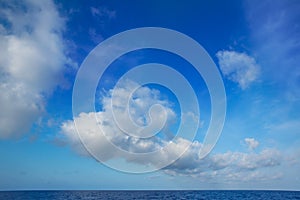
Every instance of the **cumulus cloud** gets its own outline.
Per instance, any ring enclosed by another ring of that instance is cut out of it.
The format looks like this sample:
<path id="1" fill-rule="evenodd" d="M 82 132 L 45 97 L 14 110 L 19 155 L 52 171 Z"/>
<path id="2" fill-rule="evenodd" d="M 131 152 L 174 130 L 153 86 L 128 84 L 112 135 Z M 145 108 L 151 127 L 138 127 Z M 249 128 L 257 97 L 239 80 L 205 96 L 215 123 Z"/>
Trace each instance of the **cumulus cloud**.
<path id="1" fill-rule="evenodd" d="M 97 147 L 99 152 L 104 152 L 103 156 L 110 157 L 109 154 L 114 152 L 109 147 L 105 138 L 107 138 L 114 144 L 124 150 L 136 153 L 142 153 L 157 150 L 164 141 L 158 138 L 152 137 L 149 139 L 138 139 L 135 137 L 130 136 L 130 130 L 137 129 L 136 135 L 144 133 L 147 135 L 147 132 L 152 133 L 173 123 L 176 118 L 175 112 L 171 109 L 171 105 L 168 101 L 160 99 L 160 94 L 158 90 L 147 88 L 149 87 L 141 87 L 133 93 L 131 92 L 137 87 L 136 83 L 127 80 L 117 88 L 108 92 L 108 94 L 101 99 L 103 111 L 87 113 L 82 113 L 76 117 L 76 122 L 77 126 L 80 130 L 81 136 L 88 146 L 93 146 Z M 82 148 L 74 126 L 74 122 L 69 120 L 63 123 L 61 127 L 62 132 L 74 148 L 78 151 L 86 152 Z M 148 113 L 155 104 L 159 104 L 163 107 L 164 111 L 157 109 L 158 110 L 153 110 L 151 115 L 156 117 L 152 118 Z M 135 127 L 147 127 L 146 132 L 138 132 L 138 128 L 133 127 L 132 123 L 137 125 Z M 129 95 L 132 97 L 129 102 L 129 108 L 127 112 L 127 103 Z M 104 135 L 99 134 L 99 125 L 102 131 L 103 129 Z M 164 118 L 166 120 L 164 124 L 160 124 Z M 96 117 L 98 122 L 91 120 Z M 117 125 L 116 121 L 116 116 L 119 120 Z M 101 144 L 97 144 L 98 141 L 102 142 Z M 111 101 L 112 96 L 115 98 Z M 163 128 L 161 132 L 165 132 Z M 97 143 L 93 145 L 94 141 Z"/>
<path id="2" fill-rule="evenodd" d="M 261 174 L 260 169 L 276 167 L 281 164 L 281 156 L 278 151 L 270 149 L 265 149 L 258 153 L 227 152 L 208 156 L 203 159 L 200 158 L 201 143 L 197 141 L 190 141 L 180 137 L 170 140 L 169 137 L 161 137 L 139 138 L 124 134 L 116 124 L 112 114 L 112 108 L 117 108 L 116 114 L 124 113 L 126 106 L 127 96 L 132 94 L 131 91 L 135 87 L 135 83 L 130 81 L 115 89 L 116 97 L 116 101 L 111 101 L 113 90 L 110 90 L 106 96 L 102 98 L 103 110 L 99 112 L 82 113 L 75 118 L 77 128 L 80 132 L 80 136 L 82 140 L 102 161 L 106 161 L 117 158 L 125 159 L 128 162 L 144 165 L 151 165 L 158 168 L 161 166 L 162 161 L 172 160 L 178 156 L 181 156 L 175 163 L 161 169 L 166 173 L 172 175 L 179 175 L 199 177 L 206 179 L 217 177 L 221 177 L 230 180 L 248 179 L 249 180 L 265 178 L 265 174 Z M 132 95 L 130 106 L 131 119 L 141 126 L 149 123 L 149 116 L 145 115 L 153 104 L 158 102 L 166 109 L 168 114 L 167 125 L 177 118 L 169 102 L 161 99 L 159 91 L 143 86 Z M 74 121 L 70 120 L 64 122 L 61 126 L 61 132 L 65 138 L 65 141 L 77 152 L 82 155 L 89 155 L 83 147 L 75 128 Z M 144 153 L 157 151 L 162 149 L 161 153 L 154 156 L 141 157 L 133 159 L 129 154 L 125 154 L 121 151 L 117 151 L 108 143 L 110 142 L 125 151 L 135 153 Z M 253 148 L 258 145 L 257 141 L 251 138 L 246 138 L 245 141 L 249 141 Z M 185 117 L 191 116 L 189 120 L 193 120 L 194 115 L 190 114 Z M 170 145 L 168 149 L 164 148 L 166 145 Z M 104 130 L 102 135 L 99 130 Z M 184 151 L 188 145 L 189 147 L 184 153 Z M 98 121 L 92 120 L 96 117 Z M 131 122 L 127 119 L 127 124 Z M 160 115 L 159 111 L 156 115 Z"/>
<path id="3" fill-rule="evenodd" d="M 0 117 L 0 138 L 6 138 L 17 137 L 23 133 L 26 133 L 44 111 L 45 107 L 46 99 L 57 86 L 62 84 L 64 70 L 66 66 L 70 66 L 75 64 L 65 55 L 66 47 L 63 40 L 62 35 L 64 28 L 64 21 L 60 16 L 53 2 L 49 0 L 45 1 L 40 1 L 27 0 L 23 1 L 4 1 L 0 10 L 1 21 L 0 32 L 0 43 L 1 47 L 0 62 L 0 92 L 1 90 L 0 101 L 1 108 Z"/>
<path id="4" fill-rule="evenodd" d="M 246 144 L 250 150 L 253 150 L 257 148 L 259 144 L 259 142 L 253 138 L 245 138 L 244 140 Z"/>
<path id="5" fill-rule="evenodd" d="M 203 159 L 199 159 L 197 156 L 199 151 L 199 145 L 195 145 L 193 142 L 191 149 L 184 154 L 181 158 L 171 165 L 165 168 L 164 170 L 167 174 L 174 175 L 180 175 L 187 176 L 198 177 L 204 180 L 213 180 L 219 178 L 229 181 L 246 181 L 267 179 L 280 178 L 273 174 L 269 174 L 264 171 L 266 169 L 270 169 L 280 165 L 282 161 L 282 157 L 279 151 L 272 149 L 265 149 L 258 153 L 253 153 L 231 152 L 221 153 L 207 156 Z"/>
<path id="6" fill-rule="evenodd" d="M 241 53 L 233 51 L 219 51 L 216 55 L 219 61 L 219 65 L 222 72 L 224 76 L 228 78 L 230 80 L 237 83 L 242 89 L 246 89 L 251 83 L 258 79 L 258 77 L 260 73 L 260 68 L 255 59 L 245 53 Z"/>

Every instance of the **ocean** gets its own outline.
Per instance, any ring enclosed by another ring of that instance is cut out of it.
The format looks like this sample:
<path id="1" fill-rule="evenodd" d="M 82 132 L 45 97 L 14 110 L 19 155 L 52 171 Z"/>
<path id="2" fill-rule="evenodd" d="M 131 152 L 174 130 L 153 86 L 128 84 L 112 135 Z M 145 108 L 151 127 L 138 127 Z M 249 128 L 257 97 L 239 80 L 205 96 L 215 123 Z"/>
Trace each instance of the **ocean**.
<path id="1" fill-rule="evenodd" d="M 300 199 L 300 192 L 292 191 L 246 191 L 234 190 L 204 191 L 200 190 L 196 191 L 153 191 L 149 191 L 6 191 L 0 191 L 0 200 L 50 200 L 54 199 L 61 200 L 71 200 L 76 199 L 87 200 L 106 199 L 104 200 L 115 199 L 125 200 L 134 199 L 138 200 L 147 199 L 192 199 L 196 200 L 213 199 L 232 200 L 237 199 L 260 200 L 269 200 Z"/>

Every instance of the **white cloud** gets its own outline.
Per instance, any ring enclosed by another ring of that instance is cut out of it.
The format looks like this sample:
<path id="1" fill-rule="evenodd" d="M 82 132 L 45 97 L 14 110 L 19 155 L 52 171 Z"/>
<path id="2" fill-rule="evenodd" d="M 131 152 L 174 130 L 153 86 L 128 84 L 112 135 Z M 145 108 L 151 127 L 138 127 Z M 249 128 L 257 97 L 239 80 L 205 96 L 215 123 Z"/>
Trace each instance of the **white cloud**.
<path id="1" fill-rule="evenodd" d="M 245 53 L 241 53 L 233 51 L 219 51 L 216 55 L 219 61 L 219 65 L 223 75 L 232 81 L 238 83 L 239 85 L 242 89 L 246 89 L 251 83 L 257 80 L 260 73 L 260 68 L 255 59 Z"/>
<path id="2" fill-rule="evenodd" d="M 167 138 L 153 137 L 146 139 L 140 139 L 123 134 L 115 123 L 111 113 L 111 98 L 112 90 L 102 99 L 103 111 L 95 113 L 82 113 L 76 117 L 77 128 L 79 128 L 81 138 L 84 142 L 92 151 L 97 153 L 97 157 L 104 161 L 110 160 L 116 158 L 122 158 L 130 162 L 143 165 L 151 165 L 155 167 L 159 167 L 163 161 L 169 160 L 181 154 L 187 145 L 191 145 L 189 149 L 182 155 L 182 157 L 172 164 L 162 169 L 166 173 L 172 175 L 184 175 L 196 177 L 203 179 L 212 179 L 216 177 L 236 181 L 243 180 L 256 180 L 271 177 L 275 174 L 268 175 L 260 171 L 266 168 L 272 168 L 281 164 L 281 155 L 277 150 L 267 149 L 257 153 L 228 152 L 208 156 L 201 160 L 199 154 L 202 144 L 197 141 L 192 142 L 180 137 L 170 142 Z M 166 109 L 169 114 L 169 118 L 166 124 L 172 123 L 175 117 L 168 101 L 160 99 L 160 93 L 143 85 L 134 95 L 130 105 L 132 110 L 131 115 L 133 121 L 140 125 L 144 125 L 149 122 L 147 116 L 143 113 L 147 113 L 152 104 L 159 102 Z M 74 122 L 70 120 L 64 122 L 61 127 L 61 132 L 65 137 L 66 142 L 73 147 L 73 149 L 83 155 L 88 155 L 86 151 L 82 145 L 75 129 Z M 116 94 L 116 101 L 112 101 L 118 115 L 124 112 L 127 97 L 136 83 L 128 82 L 115 89 Z M 141 153 L 152 152 L 156 150 L 161 149 L 168 143 L 171 148 L 163 150 L 159 156 L 151 156 L 132 159 L 130 155 L 117 151 L 110 146 L 106 138 L 118 147 L 129 152 Z M 256 147 L 259 142 L 248 138 L 244 140 L 249 142 L 252 148 Z M 124 121 L 124 125 L 130 123 L 127 117 Z M 103 130 L 104 134 L 100 134 L 98 125 Z M 92 120 L 96 115 L 98 123 Z M 141 117 L 147 117 L 143 120 L 140 120 Z"/>
<path id="3" fill-rule="evenodd" d="M 157 116 L 154 118 L 150 118 L 149 111 L 153 104 L 160 104 L 165 109 L 167 117 L 166 127 L 175 121 L 176 116 L 173 110 L 171 110 L 169 102 L 165 100 L 161 100 L 159 91 L 145 87 L 141 87 L 134 92 L 129 104 L 129 111 L 130 117 L 126 111 L 127 99 L 131 94 L 132 90 L 138 85 L 135 83 L 130 81 L 126 81 L 117 88 L 109 91 L 108 95 L 101 99 L 102 103 L 103 111 L 95 113 L 81 113 L 76 119 L 77 127 L 81 129 L 81 136 L 88 146 L 95 146 L 99 152 L 103 152 L 103 156 L 110 158 L 109 157 L 113 150 L 109 148 L 104 137 L 108 138 L 112 142 L 117 146 L 127 151 L 142 153 L 140 152 L 147 152 L 157 150 L 162 142 L 167 142 L 160 139 L 151 137 L 150 139 L 137 139 L 126 134 L 122 130 L 128 131 L 132 130 L 131 122 L 135 123 L 139 126 L 144 126 L 148 125 L 147 131 L 151 133 L 155 130 L 160 129 L 161 125 L 162 114 L 161 111 L 157 110 L 152 111 L 152 115 Z M 71 145 L 78 151 L 86 151 L 81 148 L 81 144 L 75 130 L 74 123 L 73 121 L 66 121 L 61 125 L 62 132 L 67 138 Z M 117 125 L 114 118 L 112 108 L 114 108 L 114 114 L 119 117 L 119 124 Z M 98 134 L 99 130 L 98 125 L 104 131 L 105 135 Z M 96 115 L 99 124 L 95 123 L 93 119 Z M 101 145 L 97 144 L 92 144 L 96 141 L 102 141 Z M 113 94 L 114 96 L 114 101 L 110 101 Z"/>
<path id="4" fill-rule="evenodd" d="M 116 17 L 116 11 L 108 9 L 107 7 L 101 7 L 97 8 L 95 7 L 91 7 L 90 9 L 93 16 L 102 17 L 107 17 L 108 19 L 112 19 Z"/>
<path id="5" fill-rule="evenodd" d="M 63 85 L 63 73 L 67 65 L 74 65 L 70 59 L 65 54 L 66 47 L 63 41 L 62 32 L 64 29 L 64 21 L 60 16 L 53 2 L 49 0 L 47 1 L 39 1 L 27 0 L 22 2 L 16 1 L 4 1 L 5 7 L 0 8 L 1 20 L 4 23 L 1 25 L 0 38 L 1 51 L 0 58 L 0 87 L 1 91 L 0 100 L 1 109 L 0 116 L 0 138 L 5 138 L 16 137 L 28 131 L 32 125 L 39 117 L 43 112 L 47 96 L 59 85 Z"/>
<path id="6" fill-rule="evenodd" d="M 257 148 L 259 144 L 259 142 L 253 138 L 245 138 L 244 140 L 246 144 L 250 150 L 253 150 Z"/>
<path id="7" fill-rule="evenodd" d="M 207 156 L 203 159 L 199 159 L 197 156 L 197 152 L 199 152 L 200 145 L 195 146 L 193 143 L 191 150 L 187 151 L 182 157 L 173 164 L 164 169 L 167 174 L 176 175 L 190 176 L 198 178 L 203 181 L 211 182 L 217 179 L 221 179 L 227 181 L 235 181 L 240 182 L 258 180 L 271 180 L 275 178 L 279 178 L 278 176 L 274 176 L 272 169 L 280 165 L 282 161 L 282 157 L 280 153 L 276 150 L 272 149 L 266 149 L 258 153 L 253 153 L 231 152 L 221 153 Z M 272 171 L 272 173 L 268 172 Z"/>

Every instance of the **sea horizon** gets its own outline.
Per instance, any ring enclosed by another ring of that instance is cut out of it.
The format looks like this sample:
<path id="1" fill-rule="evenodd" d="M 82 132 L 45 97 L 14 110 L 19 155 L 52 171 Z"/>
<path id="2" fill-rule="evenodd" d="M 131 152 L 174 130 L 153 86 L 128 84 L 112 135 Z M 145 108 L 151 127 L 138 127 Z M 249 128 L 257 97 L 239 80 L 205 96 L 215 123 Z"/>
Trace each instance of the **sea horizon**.
<path id="1" fill-rule="evenodd" d="M 23 192 L 46 191 L 113 191 L 137 191 L 181 191 L 268 191 L 273 192 L 271 191 L 278 192 L 300 192 L 300 190 L 286 189 L 16 189 L 12 190 L 0 190 L 0 192 L 16 192 L 21 191 L 19 192 Z"/>
<path id="2" fill-rule="evenodd" d="M 276 0 L 270 1 L 248 0 L 192 0 L 188 1 L 132 0 L 71 1 L 61 0 L 0 0 L 0 200 L 27 200 L 120 199 L 124 200 L 135 199 L 267 199 L 300 199 L 300 0 Z"/>
<path id="3" fill-rule="evenodd" d="M 77 199 L 123 199 L 127 200 L 134 199 L 226 199 L 245 199 L 256 200 L 260 199 L 264 200 L 273 199 L 300 199 L 300 191 L 290 191 L 268 190 L 36 190 L 32 191 L 29 190 L 25 191 L 0 191 L 0 199 L 11 200 L 24 200 L 28 199 L 32 200 L 39 199 L 48 200 L 55 199 L 59 200 L 70 199 L 70 200 Z"/>

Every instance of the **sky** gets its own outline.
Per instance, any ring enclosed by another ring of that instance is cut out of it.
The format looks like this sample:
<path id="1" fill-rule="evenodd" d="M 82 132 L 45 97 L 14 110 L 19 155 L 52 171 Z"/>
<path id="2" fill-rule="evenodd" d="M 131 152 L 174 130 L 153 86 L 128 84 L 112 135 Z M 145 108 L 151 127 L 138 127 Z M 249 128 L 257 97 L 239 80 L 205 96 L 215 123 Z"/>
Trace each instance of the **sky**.
<path id="1" fill-rule="evenodd" d="M 296 0 L 279 1 L 238 0 L 186 1 L 136 1 L 70 1 L 0 0 L 0 9 L 0 190 L 71 189 L 263 189 L 300 190 L 300 40 L 300 2 Z"/>

